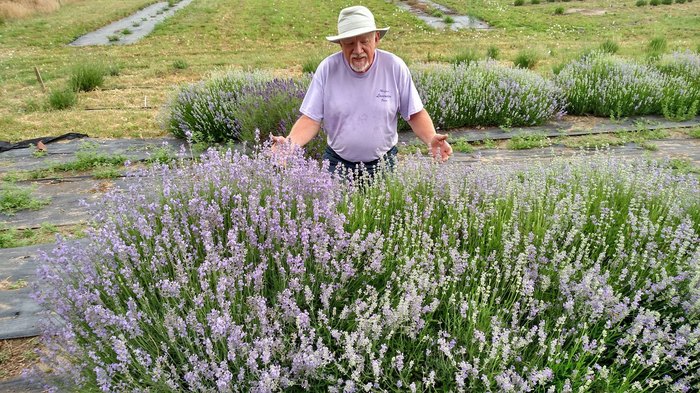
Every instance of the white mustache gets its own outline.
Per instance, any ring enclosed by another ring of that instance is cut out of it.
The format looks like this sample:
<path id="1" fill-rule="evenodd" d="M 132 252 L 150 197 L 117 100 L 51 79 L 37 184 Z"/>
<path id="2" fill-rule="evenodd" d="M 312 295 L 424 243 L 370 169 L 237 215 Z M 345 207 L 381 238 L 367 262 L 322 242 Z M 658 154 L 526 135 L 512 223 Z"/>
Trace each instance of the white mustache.
<path id="1" fill-rule="evenodd" d="M 363 54 L 365 53 L 361 54 L 353 54 L 351 57 L 351 59 L 356 59 L 367 58 L 367 54 Z"/>

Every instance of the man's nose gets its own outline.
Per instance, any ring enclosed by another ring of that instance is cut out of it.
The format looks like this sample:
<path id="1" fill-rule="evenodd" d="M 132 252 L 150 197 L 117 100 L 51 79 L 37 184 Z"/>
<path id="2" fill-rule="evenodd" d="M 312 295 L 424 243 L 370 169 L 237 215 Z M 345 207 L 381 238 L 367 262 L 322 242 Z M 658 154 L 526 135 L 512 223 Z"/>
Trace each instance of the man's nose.
<path id="1" fill-rule="evenodd" d="M 356 42 L 353 48 L 353 53 L 355 53 L 359 54 L 363 52 L 362 47 L 360 42 Z"/>

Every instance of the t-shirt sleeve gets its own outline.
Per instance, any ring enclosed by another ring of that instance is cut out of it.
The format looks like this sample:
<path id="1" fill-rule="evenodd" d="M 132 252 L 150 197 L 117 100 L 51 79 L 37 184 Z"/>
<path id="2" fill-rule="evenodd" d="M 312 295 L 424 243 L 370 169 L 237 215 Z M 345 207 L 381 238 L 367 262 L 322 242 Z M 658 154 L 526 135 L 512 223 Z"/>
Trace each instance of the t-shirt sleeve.
<path id="1" fill-rule="evenodd" d="M 317 66 L 317 70 L 314 74 L 311 82 L 300 108 L 300 112 L 317 122 L 321 122 L 324 117 L 324 84 L 323 82 L 327 73 L 327 67 L 328 61 L 327 59 Z"/>
<path id="2" fill-rule="evenodd" d="M 402 61 L 400 61 L 399 70 L 399 92 L 400 96 L 399 111 L 400 114 L 404 120 L 408 121 L 412 115 L 421 111 L 424 106 L 413 81 L 409 70 L 406 64 Z"/>

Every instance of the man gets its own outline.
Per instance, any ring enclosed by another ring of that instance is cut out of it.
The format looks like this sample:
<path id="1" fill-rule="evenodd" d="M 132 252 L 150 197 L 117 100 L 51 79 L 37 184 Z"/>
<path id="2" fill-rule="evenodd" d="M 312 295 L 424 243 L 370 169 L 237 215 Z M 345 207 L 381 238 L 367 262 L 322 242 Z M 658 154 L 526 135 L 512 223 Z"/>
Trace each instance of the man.
<path id="1" fill-rule="evenodd" d="M 326 58 L 318 66 L 300 109 L 301 115 L 287 137 L 273 136 L 273 147 L 285 143 L 303 146 L 316 136 L 323 120 L 328 146 L 323 158 L 330 162 L 329 170 L 334 171 L 340 166 L 353 171 L 362 164 L 371 174 L 380 161 L 387 160 L 391 165 L 395 159 L 398 139 L 397 124 L 399 114 L 406 120 L 416 135 L 429 146 L 432 156 L 441 161 L 447 160 L 452 153 L 452 148 L 446 140 L 448 135 L 437 134 L 430 116 L 423 107 L 407 66 L 400 58 L 388 52 L 377 49 L 377 45 L 389 28 L 378 29 L 375 24 L 374 15 L 364 6 L 354 6 L 341 10 L 338 21 L 338 35 L 327 37 L 329 41 L 340 44 L 341 51 Z"/>

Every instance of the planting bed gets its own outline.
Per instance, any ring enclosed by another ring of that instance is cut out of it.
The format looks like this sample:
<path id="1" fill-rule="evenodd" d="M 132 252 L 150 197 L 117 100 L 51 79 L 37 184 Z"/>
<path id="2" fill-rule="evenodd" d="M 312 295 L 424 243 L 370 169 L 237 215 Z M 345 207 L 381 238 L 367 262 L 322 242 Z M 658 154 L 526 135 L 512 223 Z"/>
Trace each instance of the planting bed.
<path id="1" fill-rule="evenodd" d="M 446 168 L 451 166 L 458 167 L 468 165 L 475 168 L 488 167 L 495 164 L 502 165 L 512 165 L 519 162 L 537 165 L 544 160 L 551 160 L 557 157 L 586 154 L 599 155 L 591 151 L 586 152 L 576 149 L 569 149 L 559 146 L 523 151 L 493 150 L 487 149 L 472 153 L 456 153 Z M 26 287 L 20 289 L 4 291 L 0 297 L 2 316 L 0 320 L 0 328 L 5 334 L 6 338 L 39 334 L 38 323 L 44 315 L 45 311 L 29 298 L 29 291 Z M 670 139 L 654 142 L 658 147 L 658 151 L 648 152 L 635 145 L 627 145 L 610 149 L 607 153 L 621 158 L 626 157 L 630 159 L 647 156 L 661 158 L 682 158 L 688 160 L 696 166 L 700 166 L 700 142 L 696 139 Z M 40 263 L 36 256 L 39 252 L 52 250 L 53 245 L 42 245 L 10 250 L 3 253 L 3 257 L 0 261 L 0 279 L 10 278 L 12 281 L 25 280 L 31 284 L 36 281 L 35 270 Z M 483 130 L 479 131 L 455 131 L 451 133 L 451 138 L 468 137 L 468 132 L 481 133 L 482 138 L 487 136 L 491 139 L 499 139 L 495 130 Z M 13 387 L 33 391 L 29 383 L 15 380 L 0 386 L 9 388 Z M 71 206 L 75 206 L 75 202 L 67 201 L 63 203 L 57 198 L 51 205 L 57 204 L 51 209 L 59 209 Z M 499 130 L 501 137 L 511 137 L 527 130 Z M 624 125 L 603 120 L 609 131 L 620 130 Z M 83 209 L 83 213 L 89 216 L 93 214 Z M 633 123 L 629 122 L 626 127 L 633 128 Z M 38 216 L 45 213 L 40 212 L 32 214 Z M 121 181 L 124 188 L 129 186 Z M 560 124 L 559 128 L 564 128 L 565 124 Z M 568 124 L 570 129 L 576 128 Z M 29 218 L 32 213 L 26 213 Z M 57 222 L 62 218 L 56 217 Z M 73 142 L 77 146 L 80 142 Z M 93 198 L 99 197 L 98 193 Z"/>
<path id="2" fill-rule="evenodd" d="M 69 44 L 71 46 L 114 45 L 122 45 L 134 43 L 147 36 L 155 27 L 159 23 L 171 16 L 177 11 L 185 7 L 190 4 L 193 0 L 180 0 L 171 7 L 167 1 L 156 3 L 145 8 L 127 17 L 112 23 L 100 29 L 82 36 Z"/>

